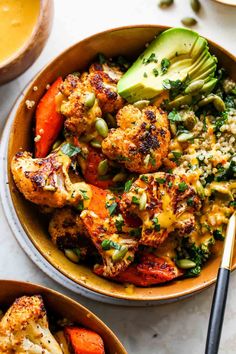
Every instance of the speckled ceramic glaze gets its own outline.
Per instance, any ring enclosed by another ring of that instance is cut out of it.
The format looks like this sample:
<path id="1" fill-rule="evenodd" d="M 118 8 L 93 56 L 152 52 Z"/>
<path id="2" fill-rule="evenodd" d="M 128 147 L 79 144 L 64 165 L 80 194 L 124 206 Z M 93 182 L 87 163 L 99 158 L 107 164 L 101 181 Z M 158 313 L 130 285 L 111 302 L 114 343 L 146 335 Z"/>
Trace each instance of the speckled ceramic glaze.
<path id="1" fill-rule="evenodd" d="M 9 60 L 5 61 L 1 66 L 0 62 L 0 85 L 9 81 L 15 78 L 25 71 L 37 58 L 41 52 L 47 40 L 51 30 L 54 10 L 53 4 L 53 0 L 40 0 L 40 12 L 32 34 L 25 43 L 22 48 L 15 53 Z"/>
<path id="2" fill-rule="evenodd" d="M 214 257 L 207 263 L 199 277 L 183 280 L 177 280 L 167 284 L 145 288 L 135 288 L 133 292 L 128 291 L 123 285 L 98 277 L 86 265 L 77 265 L 69 261 L 60 250 L 55 247 L 50 240 L 47 230 L 47 222 L 44 216 L 40 214 L 36 206 L 28 202 L 24 198 L 17 190 L 13 182 L 10 170 L 10 162 L 13 156 L 20 149 L 32 151 L 32 127 L 34 123 L 34 109 L 28 110 L 25 104 L 26 99 L 33 100 L 37 103 L 45 91 L 46 84 L 53 82 L 59 75 L 64 77 L 71 72 L 85 69 L 94 58 L 98 52 L 102 52 L 108 57 L 123 55 L 133 58 L 142 51 L 146 43 L 152 40 L 154 36 L 167 28 L 159 26 L 142 25 L 144 26 L 123 27 L 97 34 L 78 43 L 64 52 L 39 73 L 37 77 L 31 82 L 16 104 L 10 116 L 3 138 L 2 157 L 7 153 L 7 161 L 3 161 L 2 168 L 6 169 L 8 160 L 8 174 L 2 182 L 10 184 L 2 192 L 2 197 L 8 219 L 14 232 L 26 251 L 37 264 L 46 272 L 55 279 L 72 290 L 101 301 L 116 303 L 139 305 L 168 302 L 185 297 L 200 291 L 214 283 L 220 259 L 220 255 Z M 235 57 L 217 45 L 210 42 L 210 49 L 219 59 L 220 64 L 224 66 L 236 81 L 236 62 Z M 236 268 L 236 253 L 233 262 L 233 268 Z M 37 91 L 32 90 L 34 86 L 38 87 Z"/>
<path id="3" fill-rule="evenodd" d="M 0 309 L 7 309 L 17 298 L 24 295 L 32 296 L 30 295 L 42 295 L 46 310 L 54 314 L 59 316 L 59 318 L 66 318 L 70 320 L 94 331 L 100 335 L 103 338 L 106 350 L 106 354 L 127 354 L 127 352 L 114 334 L 102 321 L 86 308 L 68 297 L 48 288 L 40 286 L 35 284 L 16 281 L 0 280 Z"/>

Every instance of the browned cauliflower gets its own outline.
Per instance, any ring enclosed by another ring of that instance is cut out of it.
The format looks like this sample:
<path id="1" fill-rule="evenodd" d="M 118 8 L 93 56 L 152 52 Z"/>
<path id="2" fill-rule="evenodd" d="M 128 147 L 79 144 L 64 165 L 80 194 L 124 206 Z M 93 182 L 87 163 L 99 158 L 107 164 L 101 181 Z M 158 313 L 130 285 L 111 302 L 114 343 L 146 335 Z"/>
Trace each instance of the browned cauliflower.
<path id="1" fill-rule="evenodd" d="M 89 73 L 85 72 L 80 77 L 77 75 L 71 74 L 67 76 L 60 88 L 61 94 L 57 98 L 60 105 L 59 109 L 66 118 L 65 125 L 66 129 L 78 135 L 85 133 L 90 133 L 94 128 L 95 119 L 107 113 L 117 112 L 124 104 L 124 100 L 117 94 L 117 83 L 123 73 L 115 66 L 110 67 L 107 63 L 102 64 L 94 63 L 89 69 Z"/>
<path id="2" fill-rule="evenodd" d="M 102 116 L 102 112 L 99 106 L 98 100 L 95 96 L 94 91 L 89 82 L 87 73 L 84 73 L 80 78 L 77 76 L 72 74 L 68 75 L 61 86 L 62 100 L 60 108 L 61 113 L 66 117 L 65 123 L 65 127 L 70 131 L 79 135 L 85 132 L 89 132 L 93 128 L 96 118 Z"/>
<path id="3" fill-rule="evenodd" d="M 71 159 L 59 149 L 59 150 L 53 152 L 45 158 L 32 158 L 31 154 L 27 152 L 21 152 L 16 154 L 12 160 L 11 169 L 15 183 L 20 191 L 25 197 L 27 199 L 36 204 L 43 205 L 50 207 L 62 207 L 65 205 L 72 205 L 76 206 L 85 199 L 82 191 L 88 189 L 87 185 L 83 182 L 71 183 L 68 173 L 69 167 L 71 163 Z"/>
<path id="4" fill-rule="evenodd" d="M 146 173 L 156 171 L 162 163 L 163 159 L 167 156 L 170 139 L 170 133 L 168 127 L 168 121 L 166 113 L 154 106 L 149 106 L 141 110 L 132 105 L 128 105 L 119 110 L 117 117 L 118 129 L 111 129 L 107 138 L 102 141 L 102 151 L 110 159 L 118 161 L 124 164 L 127 169 L 133 172 Z"/>
<path id="5" fill-rule="evenodd" d="M 0 322 L 0 353 L 10 354 L 14 353 L 27 354 L 63 354 L 58 343 L 50 332 L 46 313 L 41 295 L 36 295 L 34 296 L 24 296 L 16 300 L 3 317 Z"/>
<path id="6" fill-rule="evenodd" d="M 142 234 L 139 243 L 147 246 L 158 247 L 168 236 L 170 232 L 178 229 L 178 233 L 183 234 L 188 234 L 193 231 L 195 224 L 195 220 L 194 213 L 201 208 L 201 203 L 199 198 L 192 187 L 185 182 L 184 178 L 180 176 L 161 172 L 151 174 L 141 175 L 132 185 L 129 192 L 123 194 L 120 204 L 121 210 L 125 218 L 130 215 L 136 215 L 142 220 Z"/>

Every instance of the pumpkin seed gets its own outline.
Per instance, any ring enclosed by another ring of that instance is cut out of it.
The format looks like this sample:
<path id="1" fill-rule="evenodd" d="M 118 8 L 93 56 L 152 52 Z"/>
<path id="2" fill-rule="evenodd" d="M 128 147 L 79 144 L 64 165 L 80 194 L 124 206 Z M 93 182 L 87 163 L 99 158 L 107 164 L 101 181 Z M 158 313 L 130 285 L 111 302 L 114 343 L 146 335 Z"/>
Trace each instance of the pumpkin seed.
<path id="1" fill-rule="evenodd" d="M 86 143 L 91 141 L 94 137 L 94 135 L 92 134 L 87 134 L 80 136 L 79 140 L 82 142 L 85 142 Z"/>
<path id="2" fill-rule="evenodd" d="M 214 101 L 214 95 L 210 95 L 206 97 L 198 102 L 197 105 L 200 107 L 204 106 Z"/>
<path id="3" fill-rule="evenodd" d="M 115 262 L 122 260 L 125 256 L 128 251 L 128 248 L 125 246 L 120 246 L 122 247 L 118 250 L 115 250 L 112 256 L 112 260 Z"/>
<path id="4" fill-rule="evenodd" d="M 188 130 L 192 130 L 196 124 L 197 123 L 197 119 L 196 116 L 192 115 L 189 115 L 183 122 L 184 127 L 188 129 Z"/>
<path id="5" fill-rule="evenodd" d="M 177 141 L 181 142 L 185 142 L 189 140 L 194 138 L 194 135 L 191 133 L 181 133 L 179 136 L 178 134 Z"/>
<path id="6" fill-rule="evenodd" d="M 190 105 L 192 101 L 192 96 L 190 95 L 183 95 L 185 96 L 180 96 L 175 99 L 174 100 L 169 102 L 168 105 L 171 108 L 177 108 L 184 105 Z"/>
<path id="7" fill-rule="evenodd" d="M 190 4 L 192 9 L 195 13 L 198 13 L 199 12 L 201 8 L 201 4 L 199 0 L 190 0 Z"/>
<path id="8" fill-rule="evenodd" d="M 55 150 L 61 145 L 62 141 L 60 140 L 58 140 L 53 144 L 52 149 L 53 150 Z"/>
<path id="9" fill-rule="evenodd" d="M 147 195 L 144 191 L 140 197 L 139 202 L 139 207 L 140 211 L 144 210 L 146 206 L 147 200 Z"/>
<path id="10" fill-rule="evenodd" d="M 170 125 L 170 129 L 172 134 L 175 136 L 177 132 L 177 128 L 175 123 L 173 122 L 171 122 Z"/>
<path id="11" fill-rule="evenodd" d="M 226 108 L 224 101 L 219 96 L 215 95 L 213 103 L 215 107 L 219 112 L 223 112 Z"/>
<path id="12" fill-rule="evenodd" d="M 104 138 L 106 138 L 108 134 L 108 128 L 107 124 L 105 120 L 101 118 L 97 118 L 95 124 L 95 128 L 99 135 L 100 135 Z"/>
<path id="13" fill-rule="evenodd" d="M 117 126 L 116 120 L 114 116 L 112 114 L 108 113 L 107 113 L 105 117 L 107 123 L 110 129 L 111 128 L 116 128 Z"/>
<path id="14" fill-rule="evenodd" d="M 85 107 L 90 108 L 92 108 L 93 107 L 95 102 L 95 98 L 96 98 L 94 93 L 92 92 L 88 93 L 87 93 L 85 97 L 85 101 L 84 103 Z"/>
<path id="15" fill-rule="evenodd" d="M 135 107 L 141 110 L 142 109 L 146 107 L 150 104 L 150 101 L 148 100 L 141 100 L 136 102 L 132 105 Z"/>
<path id="16" fill-rule="evenodd" d="M 160 0 L 158 4 L 159 7 L 162 8 L 166 8 L 170 6 L 174 3 L 174 0 Z"/>
<path id="17" fill-rule="evenodd" d="M 99 176 L 103 176 L 107 174 L 108 168 L 109 167 L 108 164 L 108 160 L 106 159 L 104 160 L 102 160 L 99 164 L 97 170 Z"/>
<path id="18" fill-rule="evenodd" d="M 189 259 L 180 259 L 176 261 L 176 264 L 179 268 L 184 269 L 190 269 L 196 267 L 196 263 Z"/>
<path id="19" fill-rule="evenodd" d="M 91 142 L 90 140 L 90 145 L 95 148 L 101 148 L 101 143 L 95 139 L 94 138 Z"/>
<path id="20" fill-rule="evenodd" d="M 183 25 L 189 27 L 193 26 L 197 24 L 197 20 L 191 17 L 186 17 L 181 20 L 181 21 Z"/>
<path id="21" fill-rule="evenodd" d="M 204 80 L 199 80 L 191 82 L 187 88 L 185 89 L 185 93 L 195 93 L 199 91 L 200 91 L 203 86 L 205 82 Z"/>
<path id="22" fill-rule="evenodd" d="M 127 179 L 127 175 L 123 172 L 119 172 L 121 173 L 117 173 L 113 178 L 112 181 L 116 183 L 118 182 L 122 182 L 125 181 L 126 177 Z"/>
<path id="23" fill-rule="evenodd" d="M 79 257 L 77 253 L 71 249 L 65 249 L 64 251 L 67 258 L 73 262 L 76 263 L 80 262 L 79 261 Z"/>

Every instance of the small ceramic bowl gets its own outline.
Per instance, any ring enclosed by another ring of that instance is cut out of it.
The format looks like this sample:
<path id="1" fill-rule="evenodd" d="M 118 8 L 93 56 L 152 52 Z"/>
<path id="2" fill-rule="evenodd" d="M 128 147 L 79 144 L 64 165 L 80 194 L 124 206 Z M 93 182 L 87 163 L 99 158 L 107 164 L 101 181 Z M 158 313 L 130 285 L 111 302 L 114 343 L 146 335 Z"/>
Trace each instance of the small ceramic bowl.
<path id="1" fill-rule="evenodd" d="M 103 339 L 105 346 L 106 354 L 127 354 L 126 350 L 115 335 L 102 321 L 86 308 L 74 300 L 68 297 L 48 288 L 34 284 L 17 281 L 5 280 L 0 280 L 0 308 L 7 310 L 17 298 L 25 295 L 29 296 L 34 295 L 42 295 L 46 310 L 54 314 L 60 318 L 65 318 L 92 330 L 99 334 Z"/>
<path id="2" fill-rule="evenodd" d="M 40 0 L 40 8 L 39 15 L 34 27 L 33 31 L 31 35 L 20 49 L 13 55 L 7 60 L 0 64 L 0 85 L 5 83 L 15 78 L 24 72 L 37 58 L 41 52 L 44 47 L 49 36 L 51 30 L 54 10 L 53 4 L 53 0 Z"/>
<path id="3" fill-rule="evenodd" d="M 236 7 L 236 0 L 213 0 L 224 5 L 227 5 Z"/>
<path id="4" fill-rule="evenodd" d="M 40 98 L 44 94 L 46 85 L 53 82 L 59 76 L 65 77 L 68 73 L 85 69 L 92 60 L 96 57 L 97 53 L 102 52 L 108 57 L 124 55 L 132 59 L 141 53 L 146 43 L 150 42 L 154 36 L 168 28 L 161 26 L 142 25 L 142 26 L 125 27 L 106 31 L 88 38 L 76 44 L 65 51 L 43 69 L 29 85 L 14 107 L 9 119 L 3 138 L 4 143 L 8 152 L 8 174 L 5 178 L 5 183 L 9 183 L 5 189 L 1 188 L 2 197 L 5 209 L 12 228 L 18 239 L 26 251 L 47 274 L 56 278 L 59 282 L 73 290 L 81 293 L 81 289 L 86 289 L 86 296 L 103 301 L 116 303 L 141 305 L 174 301 L 200 291 L 214 283 L 220 260 L 220 254 L 212 258 L 205 266 L 199 277 L 182 280 L 177 280 L 167 284 L 143 288 L 135 288 L 132 292 L 123 285 L 96 276 L 89 267 L 72 263 L 52 243 L 49 238 L 45 217 L 39 213 L 37 207 L 25 200 L 15 187 L 10 170 L 10 163 L 14 155 L 21 148 L 28 151 L 32 151 L 32 127 L 34 120 L 34 110 Z M 230 76 L 236 80 L 236 60 L 234 56 L 213 42 L 209 41 L 211 52 L 217 56 L 220 65 L 224 66 L 228 71 Z M 25 100 L 35 100 L 35 106 L 30 110 L 26 109 Z M 233 267 L 236 268 L 236 253 L 233 262 Z M 23 237 L 27 242 L 27 248 L 23 242 Z M 7 161 L 2 168 L 6 170 Z M 37 91 L 33 90 L 34 86 L 38 87 Z M 2 155 L 5 156 L 6 152 L 2 150 Z"/>

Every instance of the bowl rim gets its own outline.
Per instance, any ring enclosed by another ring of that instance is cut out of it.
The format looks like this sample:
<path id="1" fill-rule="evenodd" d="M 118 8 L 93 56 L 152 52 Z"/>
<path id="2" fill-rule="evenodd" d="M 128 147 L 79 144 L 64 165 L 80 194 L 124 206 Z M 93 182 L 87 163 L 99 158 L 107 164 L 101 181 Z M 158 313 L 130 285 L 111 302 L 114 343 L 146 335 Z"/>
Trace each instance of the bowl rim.
<path id="1" fill-rule="evenodd" d="M 115 334 L 102 319 L 101 319 L 89 309 L 83 305 L 78 301 L 72 298 L 71 297 L 51 288 L 47 287 L 43 285 L 30 282 L 8 279 L 0 279 L 0 287 L 5 285 L 8 284 L 14 285 L 15 287 L 19 287 L 19 290 L 23 285 L 23 287 L 27 287 L 31 286 L 34 287 L 37 292 L 42 293 L 46 293 L 51 294 L 54 298 L 58 297 L 62 299 L 66 302 L 72 304 L 76 307 L 81 309 L 88 317 L 92 317 L 94 321 L 98 323 L 99 326 L 103 328 L 107 335 L 108 333 L 114 343 L 115 341 L 122 353 L 123 354 L 127 354 L 127 352 L 125 348 L 119 339 Z M 27 292 L 25 295 L 27 296 Z"/>
<path id="2" fill-rule="evenodd" d="M 140 306 L 158 303 L 169 302 L 175 301 L 181 299 L 188 297 L 202 291 L 210 286 L 215 283 L 216 279 L 216 275 L 208 281 L 198 285 L 199 286 L 195 286 L 194 290 L 188 289 L 183 290 L 179 293 L 170 294 L 164 298 L 163 297 L 158 299 L 157 296 L 142 299 L 132 296 L 132 298 L 128 298 L 123 295 L 118 294 L 114 295 L 110 294 L 107 290 L 98 289 L 94 290 L 91 286 L 86 284 L 82 282 L 77 282 L 67 276 L 61 269 L 57 269 L 37 247 L 31 239 L 24 229 L 24 232 L 31 243 L 34 247 L 44 259 L 44 261 L 48 263 L 58 272 L 64 277 L 70 280 L 75 284 L 84 288 L 90 292 L 94 294 L 94 293 L 104 297 L 104 296 L 110 298 L 110 300 L 101 299 L 101 301 L 109 302 L 113 299 L 121 302 L 120 304 L 135 306 Z M 63 51 L 58 55 L 51 60 L 36 74 L 26 87 L 23 92 L 19 97 L 13 107 L 13 108 L 8 117 L 8 120 L 10 120 L 11 115 L 14 113 L 13 110 L 18 108 L 18 103 L 22 101 L 24 95 L 38 78 L 42 74 L 46 68 L 54 63 L 60 56 L 64 55 L 75 47 L 80 43 L 86 41 L 95 39 L 97 36 L 106 34 L 112 32 L 128 29 L 134 29 L 149 28 L 158 29 L 162 31 L 170 28 L 169 26 L 153 24 L 140 24 L 136 25 L 126 26 L 117 27 L 96 33 L 81 40 L 70 46 Z M 218 48 L 223 52 L 235 62 L 236 62 L 236 57 L 225 49 L 213 41 L 208 39 L 209 38 L 203 37 L 214 47 Z M 232 270 L 236 269 L 236 262 L 235 264 Z M 17 215 L 17 220 L 21 223 Z M 10 121 L 9 123 L 9 128 L 11 128 Z M 11 201 L 12 201 L 11 195 L 10 197 Z M 16 233 L 13 231 L 14 235 Z M 8 219 L 9 225 L 10 223 Z M 24 247 L 23 247 L 26 252 L 27 253 Z M 92 298 L 94 299 L 94 295 Z M 36 265 L 40 266 L 39 264 Z"/>
<path id="3" fill-rule="evenodd" d="M 39 0 L 40 3 L 39 8 L 39 13 L 36 20 L 35 24 L 33 27 L 33 29 L 30 35 L 20 48 L 9 57 L 0 63 L 0 70 L 2 70 L 10 65 L 18 58 L 25 54 L 28 48 L 38 31 L 42 22 L 45 9 L 46 9 L 46 5 L 49 0 Z"/>

